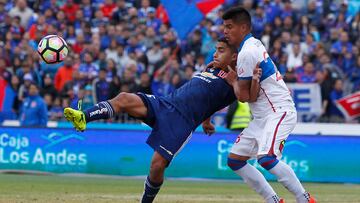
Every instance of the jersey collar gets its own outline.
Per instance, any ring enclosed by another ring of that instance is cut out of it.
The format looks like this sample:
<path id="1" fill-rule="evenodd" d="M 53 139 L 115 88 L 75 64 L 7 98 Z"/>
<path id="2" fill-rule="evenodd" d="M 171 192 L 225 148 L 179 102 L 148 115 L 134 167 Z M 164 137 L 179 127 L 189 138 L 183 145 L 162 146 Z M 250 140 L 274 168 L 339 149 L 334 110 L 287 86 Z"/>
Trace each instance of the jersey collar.
<path id="1" fill-rule="evenodd" d="M 242 48 L 246 40 L 247 40 L 252 37 L 252 34 L 250 33 L 248 33 L 244 38 L 240 44 L 239 48 L 238 49 L 239 52 Z"/>

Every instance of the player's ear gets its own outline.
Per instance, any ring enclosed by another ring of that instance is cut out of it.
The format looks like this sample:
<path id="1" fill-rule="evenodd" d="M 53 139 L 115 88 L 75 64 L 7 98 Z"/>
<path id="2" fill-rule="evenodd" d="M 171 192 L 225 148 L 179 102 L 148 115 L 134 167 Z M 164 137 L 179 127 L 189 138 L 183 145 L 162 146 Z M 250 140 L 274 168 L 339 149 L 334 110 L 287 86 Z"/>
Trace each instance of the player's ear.
<path id="1" fill-rule="evenodd" d="M 237 59 L 237 53 L 233 53 L 231 57 L 232 62 L 233 61 L 236 61 Z"/>

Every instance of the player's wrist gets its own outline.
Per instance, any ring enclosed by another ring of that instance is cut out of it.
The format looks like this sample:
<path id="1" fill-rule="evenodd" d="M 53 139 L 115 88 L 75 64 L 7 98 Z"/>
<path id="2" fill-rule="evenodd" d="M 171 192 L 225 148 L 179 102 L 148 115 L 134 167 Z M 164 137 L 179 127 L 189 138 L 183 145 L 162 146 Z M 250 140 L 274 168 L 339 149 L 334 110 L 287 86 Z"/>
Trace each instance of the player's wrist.
<path id="1" fill-rule="evenodd" d="M 252 80 L 256 82 L 260 82 L 260 78 L 258 77 L 253 77 Z"/>

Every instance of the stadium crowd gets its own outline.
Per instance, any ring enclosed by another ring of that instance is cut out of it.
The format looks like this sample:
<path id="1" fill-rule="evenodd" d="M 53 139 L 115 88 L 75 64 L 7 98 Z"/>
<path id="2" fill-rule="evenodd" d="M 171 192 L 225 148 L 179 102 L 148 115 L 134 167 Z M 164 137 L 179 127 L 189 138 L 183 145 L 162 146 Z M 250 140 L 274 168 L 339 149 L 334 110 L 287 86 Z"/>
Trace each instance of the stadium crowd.
<path id="1" fill-rule="evenodd" d="M 347 1 L 321 1 L 311 0 L 303 6 L 295 3 L 305 1 L 258 0 L 228 1 L 201 21 L 185 40 L 180 40 L 171 26 L 165 10 L 159 1 L 140 0 L 54 0 L 32 1 L 18 0 L 12 1 L 0 0 L 0 78 L 1 84 L 8 85 L 14 94 L 0 93 L 11 102 L 12 109 L 2 109 L 2 119 L 30 119 L 37 115 L 28 109 L 34 107 L 29 99 L 37 95 L 37 91 L 30 91 L 32 84 L 41 96 L 38 104 L 46 105 L 48 120 L 61 121 L 63 108 L 69 106 L 76 107 L 79 98 L 83 98 L 83 109 L 98 102 L 112 98 L 121 91 L 130 92 L 141 92 L 157 95 L 167 95 L 191 78 L 194 73 L 202 70 L 211 60 L 217 38 L 222 35 L 222 12 L 230 6 L 241 4 L 252 12 L 253 20 L 253 35 L 262 40 L 274 62 L 287 83 L 320 83 L 323 105 L 320 121 L 343 122 L 343 115 L 334 104 L 335 100 L 360 89 L 360 12 L 354 11 L 350 8 Z M 57 34 L 65 39 L 71 50 L 69 55 L 63 63 L 53 65 L 45 64 L 36 52 L 37 44 L 47 34 Z M 118 117 L 115 122 L 122 122 L 128 118 Z"/>

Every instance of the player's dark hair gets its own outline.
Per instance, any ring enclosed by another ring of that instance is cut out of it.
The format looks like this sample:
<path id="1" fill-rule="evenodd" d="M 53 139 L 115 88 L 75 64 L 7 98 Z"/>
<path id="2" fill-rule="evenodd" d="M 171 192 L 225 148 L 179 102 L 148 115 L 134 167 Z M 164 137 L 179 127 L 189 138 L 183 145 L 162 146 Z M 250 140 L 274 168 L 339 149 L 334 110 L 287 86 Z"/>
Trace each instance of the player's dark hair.
<path id="1" fill-rule="evenodd" d="M 230 48 L 233 53 L 237 53 L 238 51 L 236 46 L 230 44 L 228 40 L 224 37 L 220 37 L 217 41 L 219 42 L 223 42 L 224 43 Z"/>
<path id="2" fill-rule="evenodd" d="M 233 7 L 227 10 L 226 10 L 222 17 L 223 20 L 228 20 L 230 19 L 237 24 L 244 23 L 250 28 L 251 28 L 251 18 L 250 14 L 245 8 L 241 7 Z"/>

